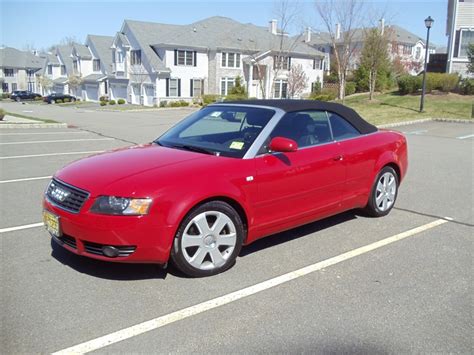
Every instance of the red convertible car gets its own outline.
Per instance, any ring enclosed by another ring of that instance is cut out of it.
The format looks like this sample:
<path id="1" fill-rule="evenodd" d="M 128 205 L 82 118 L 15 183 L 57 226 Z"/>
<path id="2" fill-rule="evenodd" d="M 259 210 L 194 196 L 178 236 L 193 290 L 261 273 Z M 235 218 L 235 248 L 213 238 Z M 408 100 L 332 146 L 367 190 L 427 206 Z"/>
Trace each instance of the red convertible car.
<path id="1" fill-rule="evenodd" d="M 231 267 L 243 246 L 263 237 L 352 209 L 363 208 L 373 216 L 387 215 L 394 206 L 399 185 L 407 171 L 407 146 L 405 137 L 397 132 L 378 129 L 365 121 L 354 111 L 340 104 L 300 100 L 251 100 L 212 104 L 183 120 L 151 144 L 135 146 L 95 155 L 72 163 L 56 173 L 46 189 L 43 205 L 43 221 L 55 241 L 71 252 L 92 258 L 109 261 L 165 264 L 170 260 L 183 272 L 191 276 L 206 276 L 219 273 Z"/>

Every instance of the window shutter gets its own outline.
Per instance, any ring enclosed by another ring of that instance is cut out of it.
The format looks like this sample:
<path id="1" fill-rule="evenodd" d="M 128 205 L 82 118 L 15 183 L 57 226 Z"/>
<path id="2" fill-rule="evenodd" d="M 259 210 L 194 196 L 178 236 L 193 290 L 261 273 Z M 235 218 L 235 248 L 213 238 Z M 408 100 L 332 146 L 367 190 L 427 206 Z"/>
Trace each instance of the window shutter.
<path id="1" fill-rule="evenodd" d="M 178 79 L 178 97 L 181 97 L 181 79 Z"/>
<path id="2" fill-rule="evenodd" d="M 166 81 L 166 97 L 169 97 L 169 83 L 170 85 L 169 80 L 171 79 L 167 78 Z"/>
<path id="3" fill-rule="evenodd" d="M 177 63 L 177 51 L 175 48 L 174 53 L 174 64 L 176 67 Z"/>
<path id="4" fill-rule="evenodd" d="M 292 68 L 291 67 L 291 57 L 288 57 L 288 69 Z"/>
<path id="5" fill-rule="evenodd" d="M 190 79 L 190 97 L 193 97 L 193 79 Z"/>
<path id="6" fill-rule="evenodd" d="M 194 66 L 197 66 L 197 51 L 195 51 L 193 52 L 194 60 Z"/>
<path id="7" fill-rule="evenodd" d="M 204 95 L 204 79 L 202 79 L 201 82 L 201 95 Z"/>

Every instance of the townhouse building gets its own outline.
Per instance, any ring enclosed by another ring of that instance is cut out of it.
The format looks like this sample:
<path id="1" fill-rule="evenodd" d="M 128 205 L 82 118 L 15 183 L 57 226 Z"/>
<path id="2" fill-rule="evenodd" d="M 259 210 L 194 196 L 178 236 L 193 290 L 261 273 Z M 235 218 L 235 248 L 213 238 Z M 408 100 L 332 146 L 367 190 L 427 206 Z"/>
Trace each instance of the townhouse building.
<path id="1" fill-rule="evenodd" d="M 22 51 L 9 47 L 0 48 L 0 73 L 1 93 L 10 93 L 17 90 L 27 90 L 37 92 L 39 88 L 37 82 L 36 73 L 42 69 L 45 58 L 26 51 Z"/>
<path id="2" fill-rule="evenodd" d="M 389 40 L 388 51 L 391 60 L 397 60 L 405 69 L 409 74 L 416 75 L 422 71 L 425 57 L 426 45 L 425 40 L 413 33 L 397 25 L 385 25 L 385 21 L 381 19 L 379 28 L 382 34 L 386 34 Z M 353 29 L 351 44 L 351 48 L 352 56 L 349 65 L 349 70 L 354 70 L 358 68 L 361 53 L 364 45 L 366 29 L 361 28 Z M 333 54 L 333 48 L 330 34 L 326 32 L 310 32 L 309 39 L 309 43 L 320 51 Z M 340 47 L 344 42 L 344 38 L 346 34 L 342 32 L 340 25 L 337 24 L 333 35 L 336 40 L 336 43 L 340 43 Z M 430 44 L 428 54 L 435 53 L 436 49 L 435 45 Z"/>
<path id="3" fill-rule="evenodd" d="M 43 83 L 41 86 L 41 92 L 43 95 L 47 95 L 53 92 L 60 93 L 72 93 L 69 85 L 68 84 L 68 77 L 74 74 L 73 69 L 73 63 L 71 55 L 73 49 L 73 45 L 62 45 L 56 47 L 52 52 L 46 54 L 46 60 L 43 69 L 38 75 L 42 77 L 39 81 Z"/>
<path id="4" fill-rule="evenodd" d="M 448 0 L 448 12 L 446 28 L 446 34 L 448 37 L 447 62 L 447 67 L 446 69 L 448 73 L 458 73 L 462 76 L 468 76 L 473 77 L 472 73 L 468 74 L 467 66 L 469 62 L 467 51 L 469 44 L 474 44 L 474 0 Z"/>
<path id="5" fill-rule="evenodd" d="M 125 20 L 120 31 L 115 37 L 112 44 L 112 77 L 110 81 L 110 93 L 112 98 L 125 96 L 130 103 L 151 106 L 164 101 L 197 99 L 204 94 L 228 95 L 235 84 L 236 77 L 240 77 L 250 96 L 260 98 L 282 98 L 290 96 L 288 82 L 293 68 L 297 67 L 304 71 L 308 79 L 299 95 L 307 95 L 311 92 L 312 83 L 323 80 L 323 70 L 327 56 L 308 44 L 288 36 L 278 31 L 276 20 L 270 21 L 268 28 L 249 24 L 243 24 L 228 18 L 215 16 L 187 25 L 174 25 Z"/>

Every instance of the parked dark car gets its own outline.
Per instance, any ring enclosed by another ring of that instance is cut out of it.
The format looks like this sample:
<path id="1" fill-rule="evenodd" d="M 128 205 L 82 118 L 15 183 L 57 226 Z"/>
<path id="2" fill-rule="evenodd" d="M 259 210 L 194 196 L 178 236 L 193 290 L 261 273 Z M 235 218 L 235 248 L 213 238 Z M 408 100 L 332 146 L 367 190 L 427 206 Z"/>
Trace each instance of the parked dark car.
<path id="1" fill-rule="evenodd" d="M 57 93 L 53 93 L 49 95 L 44 97 L 43 100 L 43 101 L 48 103 L 49 104 L 53 104 L 60 100 L 63 101 L 66 99 L 67 100 L 71 102 L 75 102 L 76 100 L 77 99 L 73 96 L 68 94 Z"/>
<path id="2" fill-rule="evenodd" d="M 24 90 L 22 91 L 13 91 L 12 95 L 11 96 L 11 100 L 17 101 L 17 102 L 25 100 L 36 100 L 34 99 L 39 98 L 43 97 L 39 94 L 29 91 Z"/>

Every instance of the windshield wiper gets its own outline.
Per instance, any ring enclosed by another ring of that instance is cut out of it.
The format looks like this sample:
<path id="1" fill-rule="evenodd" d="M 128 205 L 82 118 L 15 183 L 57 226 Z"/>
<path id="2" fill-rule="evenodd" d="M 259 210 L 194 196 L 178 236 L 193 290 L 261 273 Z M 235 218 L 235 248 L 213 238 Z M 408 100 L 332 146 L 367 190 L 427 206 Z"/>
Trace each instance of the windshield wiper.
<path id="1" fill-rule="evenodd" d="M 216 152 L 205 148 L 194 146 L 188 145 L 182 144 L 184 145 L 178 144 L 173 144 L 168 147 L 182 149 L 191 151 L 196 152 L 212 155 L 216 155 Z"/>

